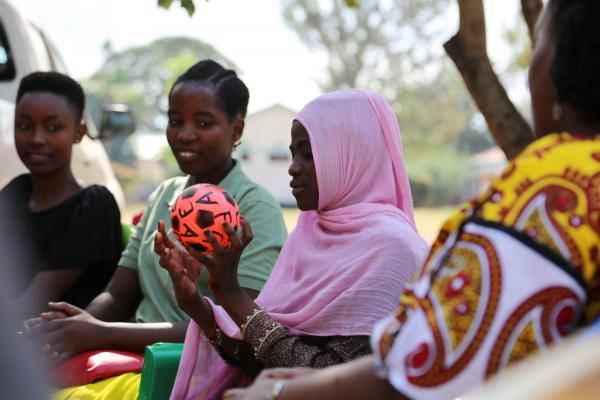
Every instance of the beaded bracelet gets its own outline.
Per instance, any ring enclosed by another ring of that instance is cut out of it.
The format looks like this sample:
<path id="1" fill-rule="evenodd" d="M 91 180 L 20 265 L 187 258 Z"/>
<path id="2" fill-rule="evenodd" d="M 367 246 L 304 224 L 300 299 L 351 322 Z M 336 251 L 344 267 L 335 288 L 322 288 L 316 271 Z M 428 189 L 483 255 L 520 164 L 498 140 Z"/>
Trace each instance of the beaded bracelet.
<path id="1" fill-rule="evenodd" d="M 254 352 L 255 358 L 259 359 L 259 355 L 261 351 L 263 345 L 271 334 L 276 331 L 283 328 L 283 326 L 282 325 L 278 323 L 274 323 L 269 331 L 267 331 L 265 335 L 260 339 L 259 344 L 256 348 L 255 346 Z"/>
<path id="2" fill-rule="evenodd" d="M 206 340 L 212 344 L 219 346 L 222 344 L 222 339 L 220 327 L 216 326 L 215 329 L 210 336 L 206 335 L 204 331 L 201 332 L 201 334 Z"/>
<path id="3" fill-rule="evenodd" d="M 245 322 L 240 325 L 240 331 L 243 338 L 245 335 L 246 328 L 247 328 L 249 324 L 255 317 L 264 312 L 267 312 L 263 309 L 254 309 L 252 313 L 247 315 L 246 318 Z"/>

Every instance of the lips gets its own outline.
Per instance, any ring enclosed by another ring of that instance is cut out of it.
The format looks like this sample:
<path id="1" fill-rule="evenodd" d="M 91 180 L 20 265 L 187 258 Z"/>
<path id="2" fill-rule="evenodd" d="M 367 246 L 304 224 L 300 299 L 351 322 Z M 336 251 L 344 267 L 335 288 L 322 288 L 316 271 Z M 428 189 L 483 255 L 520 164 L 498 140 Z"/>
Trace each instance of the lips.
<path id="1" fill-rule="evenodd" d="M 303 191 L 306 187 L 306 186 L 297 182 L 292 181 L 291 183 L 290 181 L 290 186 L 292 189 L 292 194 L 295 196 Z"/>
<path id="2" fill-rule="evenodd" d="M 185 162 L 194 160 L 198 158 L 199 154 L 197 151 L 189 150 L 177 150 L 175 153 L 178 159 L 179 160 Z"/>
<path id="3" fill-rule="evenodd" d="M 33 164 L 40 164 L 45 163 L 49 161 L 51 157 L 47 154 L 43 153 L 28 153 L 26 156 L 27 161 Z"/>

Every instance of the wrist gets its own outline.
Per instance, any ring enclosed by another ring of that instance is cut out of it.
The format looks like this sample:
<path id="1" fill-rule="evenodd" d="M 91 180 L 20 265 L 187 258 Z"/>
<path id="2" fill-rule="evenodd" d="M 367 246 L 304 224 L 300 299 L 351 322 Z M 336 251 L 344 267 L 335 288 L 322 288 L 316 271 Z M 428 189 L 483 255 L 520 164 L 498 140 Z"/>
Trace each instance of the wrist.
<path id="1" fill-rule="evenodd" d="M 195 292 L 194 296 L 183 301 L 178 300 L 178 304 L 181 309 L 189 315 L 203 306 L 204 300 L 203 296 L 202 296 L 197 292 Z"/>
<path id="2" fill-rule="evenodd" d="M 213 293 L 218 303 L 225 308 L 231 307 L 235 307 L 237 305 L 247 297 L 246 293 L 242 290 L 239 284 L 237 287 L 224 291 L 217 293 Z"/>
<path id="3" fill-rule="evenodd" d="M 119 336 L 118 333 L 115 333 L 115 327 L 109 322 L 103 322 L 101 321 L 99 325 L 97 330 L 98 336 L 97 342 L 94 346 L 94 348 L 103 349 L 111 349 L 116 348 L 115 338 Z"/>

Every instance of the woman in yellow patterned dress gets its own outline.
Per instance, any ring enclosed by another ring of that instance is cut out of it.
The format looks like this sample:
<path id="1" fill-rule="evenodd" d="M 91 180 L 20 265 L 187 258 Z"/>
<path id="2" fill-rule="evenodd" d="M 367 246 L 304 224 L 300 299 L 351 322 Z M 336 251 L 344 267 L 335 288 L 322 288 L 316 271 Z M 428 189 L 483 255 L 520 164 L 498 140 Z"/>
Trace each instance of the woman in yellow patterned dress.
<path id="1" fill-rule="evenodd" d="M 227 392 L 226 399 L 277 398 L 281 400 L 324 398 L 388 398 L 443 399 L 455 398 L 510 365 L 534 353 L 544 350 L 600 314 L 600 23 L 600 3 L 596 0 L 550 0 L 539 19 L 529 72 L 534 128 L 538 139 L 517 156 L 483 196 L 468 204 L 445 223 L 418 277 L 402 297 L 398 312 L 377 324 L 371 337 L 377 374 L 373 374 L 373 358 L 369 357 L 320 372 L 308 370 L 265 371 L 251 388 Z"/>

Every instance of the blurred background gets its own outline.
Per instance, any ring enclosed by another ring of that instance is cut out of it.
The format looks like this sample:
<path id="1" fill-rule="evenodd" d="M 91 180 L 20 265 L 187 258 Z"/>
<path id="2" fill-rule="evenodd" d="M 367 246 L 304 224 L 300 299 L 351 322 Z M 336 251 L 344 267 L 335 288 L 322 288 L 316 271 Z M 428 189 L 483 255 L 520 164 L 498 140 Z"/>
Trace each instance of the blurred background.
<path id="1" fill-rule="evenodd" d="M 126 219 L 141 211 L 148 196 L 161 180 L 180 173 L 165 140 L 167 93 L 174 79 L 198 59 L 211 58 L 235 68 L 249 87 L 251 96 L 244 137 L 235 155 L 248 175 L 271 191 L 285 207 L 287 227 L 293 229 L 297 214 L 288 184 L 289 146 L 291 121 L 302 106 L 320 93 L 341 88 L 358 87 L 379 91 L 391 102 L 399 118 L 419 229 L 428 240 L 432 240 L 440 225 L 454 207 L 480 193 L 505 165 L 507 159 L 491 138 L 484 119 L 478 111 L 457 70 L 441 47 L 457 30 L 459 21 L 457 0 L 362 0 L 357 8 L 333 0 L 194 0 L 195 10 L 192 16 L 176 2 L 168 9 L 159 7 L 156 0 L 110 0 L 81 2 L 70 0 L 19 0 L 16 5 L 37 24 L 61 52 L 69 73 L 82 83 L 88 96 L 88 109 L 99 126 L 103 104 L 121 103 L 128 104 L 136 119 L 136 129 L 132 135 L 114 135 L 103 140 L 117 178 L 124 190 Z M 516 0 L 486 1 L 488 51 L 496 71 L 514 103 L 525 116 L 529 114 L 525 75 L 530 49 L 527 27 L 520 15 L 520 2 Z"/>

